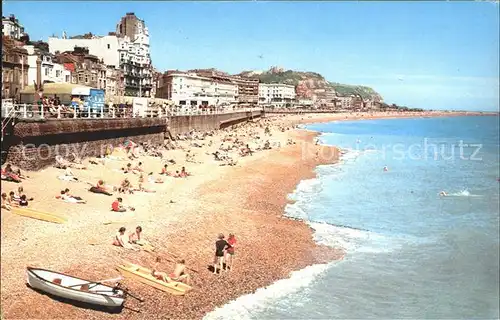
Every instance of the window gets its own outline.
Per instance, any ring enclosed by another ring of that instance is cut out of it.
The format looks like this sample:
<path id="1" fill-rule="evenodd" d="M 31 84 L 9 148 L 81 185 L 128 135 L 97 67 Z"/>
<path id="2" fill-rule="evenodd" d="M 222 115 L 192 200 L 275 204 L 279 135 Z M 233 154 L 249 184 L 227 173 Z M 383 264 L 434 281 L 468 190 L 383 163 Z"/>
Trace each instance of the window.
<path id="1" fill-rule="evenodd" d="M 78 77 L 79 82 L 82 83 L 84 80 L 83 74 L 82 76 L 81 73 Z"/>
<path id="2" fill-rule="evenodd" d="M 85 75 L 85 83 L 88 83 L 89 82 L 89 78 L 88 75 Z"/>
<path id="3" fill-rule="evenodd" d="M 65 77 L 65 82 L 69 83 L 70 81 L 70 77 L 71 76 L 67 75 Z"/>
<path id="4" fill-rule="evenodd" d="M 107 44 L 107 49 L 111 49 L 111 48 L 110 44 Z"/>
<path id="5" fill-rule="evenodd" d="M 45 73 L 44 71 L 45 76 L 49 76 L 49 69 L 47 68 L 45 68 Z"/>
<path id="6" fill-rule="evenodd" d="M 61 73 L 61 71 L 60 70 L 56 70 L 56 77 L 60 77 Z"/>

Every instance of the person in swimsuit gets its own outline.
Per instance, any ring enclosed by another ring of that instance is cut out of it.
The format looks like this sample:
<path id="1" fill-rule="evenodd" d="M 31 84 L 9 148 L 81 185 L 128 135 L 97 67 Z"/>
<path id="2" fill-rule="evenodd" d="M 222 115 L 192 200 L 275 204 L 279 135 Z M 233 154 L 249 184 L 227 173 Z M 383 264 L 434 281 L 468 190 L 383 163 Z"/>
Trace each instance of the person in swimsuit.
<path id="1" fill-rule="evenodd" d="M 226 268 L 230 270 L 234 270 L 234 264 L 235 246 L 237 241 L 234 235 L 235 234 L 230 233 L 228 237 L 227 243 L 231 246 L 226 250 L 225 261 L 226 259 Z"/>
<path id="2" fill-rule="evenodd" d="M 125 227 L 121 227 L 118 231 L 118 232 L 115 236 L 114 240 L 112 244 L 116 246 L 120 246 L 126 248 L 126 249 L 139 250 L 139 249 L 133 246 L 129 243 L 128 242 L 125 235 L 126 229 Z"/>
<path id="3" fill-rule="evenodd" d="M 137 226 L 134 232 L 129 235 L 129 242 L 132 243 L 137 243 L 143 241 L 141 238 L 142 228 L 141 226 Z"/>
<path id="4" fill-rule="evenodd" d="M 157 257 L 155 267 L 152 272 L 152 275 L 157 279 L 168 283 L 169 282 L 174 281 L 178 282 L 182 282 L 189 285 L 190 283 L 190 277 L 185 271 L 186 267 L 185 266 L 185 260 L 180 260 L 177 262 L 173 272 L 168 275 L 164 272 L 155 271 L 161 261 L 159 257 Z"/>
<path id="5" fill-rule="evenodd" d="M 224 238 L 224 236 L 221 232 L 218 236 L 218 240 L 215 242 L 216 252 L 215 250 L 214 269 L 214 274 L 217 274 L 217 269 L 219 265 L 220 268 L 220 272 L 223 272 L 224 262 L 224 251 L 230 246 Z"/>

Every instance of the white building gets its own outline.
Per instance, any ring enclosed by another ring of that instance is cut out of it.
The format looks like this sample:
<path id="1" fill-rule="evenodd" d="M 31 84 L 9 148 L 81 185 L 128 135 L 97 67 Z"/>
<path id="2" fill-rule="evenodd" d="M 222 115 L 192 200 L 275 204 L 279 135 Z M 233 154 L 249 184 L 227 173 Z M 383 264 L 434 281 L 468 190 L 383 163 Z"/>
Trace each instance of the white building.
<path id="1" fill-rule="evenodd" d="M 175 105 L 182 106 L 188 106 L 215 105 L 217 100 L 215 92 L 215 87 L 212 81 L 212 79 L 198 76 L 192 73 L 172 73 L 167 76 L 167 92 L 168 96 L 167 98 L 173 101 Z"/>
<path id="2" fill-rule="evenodd" d="M 103 59 L 105 65 L 119 66 L 119 56 L 118 52 L 119 46 L 118 36 L 112 36 L 94 37 L 90 39 L 69 39 L 53 37 L 48 38 L 49 51 L 53 54 L 60 52 L 73 51 L 75 47 L 81 47 L 88 48 L 89 53 Z"/>
<path id="3" fill-rule="evenodd" d="M 338 106 L 343 109 L 349 109 L 353 108 L 354 104 L 353 105 L 354 99 L 354 97 L 352 96 L 348 96 L 344 97 L 340 96 L 337 96 Z"/>
<path id="4" fill-rule="evenodd" d="M 71 72 L 65 69 L 63 65 L 53 62 L 53 55 L 48 53 L 39 52 L 33 45 L 26 45 L 22 47 L 27 50 L 28 54 L 28 63 L 29 67 L 28 72 L 28 82 L 30 85 L 36 82 L 37 76 L 37 66 L 36 62 L 39 56 L 40 57 L 41 63 L 41 79 L 42 83 L 71 83 Z"/>
<path id="5" fill-rule="evenodd" d="M 25 35 L 24 28 L 15 17 L 14 15 L 10 15 L 9 17 L 2 17 L 2 32 L 4 36 L 7 36 L 13 39 L 15 39 L 20 40 L 21 36 Z"/>
<path id="6" fill-rule="evenodd" d="M 157 97 L 160 98 L 172 100 L 175 105 L 182 106 L 186 109 L 197 109 L 201 106 L 207 106 L 228 107 L 237 103 L 238 85 L 227 79 L 219 77 L 204 77 L 200 76 L 195 73 L 190 73 L 175 71 L 163 75 L 161 81 L 162 85 L 158 88 Z"/>
<path id="7" fill-rule="evenodd" d="M 238 91 L 238 86 L 237 84 L 227 80 L 220 80 L 222 81 L 215 80 L 213 83 L 215 96 L 216 102 L 215 100 L 215 105 L 224 105 L 228 106 L 237 103 Z"/>
<path id="8" fill-rule="evenodd" d="M 263 105 L 267 105 L 280 108 L 283 107 L 291 107 L 294 105 L 296 97 L 295 86 L 291 85 L 283 84 L 271 84 L 259 83 L 259 104 Z"/>

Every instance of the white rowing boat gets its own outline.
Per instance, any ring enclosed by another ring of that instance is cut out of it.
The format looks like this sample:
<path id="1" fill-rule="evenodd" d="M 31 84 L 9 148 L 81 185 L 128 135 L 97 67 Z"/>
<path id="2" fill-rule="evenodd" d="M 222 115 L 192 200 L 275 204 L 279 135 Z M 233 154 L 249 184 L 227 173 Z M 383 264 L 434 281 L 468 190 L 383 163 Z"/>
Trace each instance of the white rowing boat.
<path id="1" fill-rule="evenodd" d="M 31 287 L 62 298 L 78 301 L 90 304 L 114 308 L 121 307 L 125 299 L 125 294 L 123 290 L 115 289 L 114 288 L 100 283 L 82 279 L 56 272 L 38 268 L 27 267 L 27 282 Z"/>

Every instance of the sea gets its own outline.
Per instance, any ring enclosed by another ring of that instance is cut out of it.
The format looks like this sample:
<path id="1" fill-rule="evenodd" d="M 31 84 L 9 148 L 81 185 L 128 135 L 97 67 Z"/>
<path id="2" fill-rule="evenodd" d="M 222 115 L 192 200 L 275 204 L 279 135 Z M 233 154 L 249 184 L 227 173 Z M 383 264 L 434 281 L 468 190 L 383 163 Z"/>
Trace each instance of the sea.
<path id="1" fill-rule="evenodd" d="M 317 178 L 302 181 L 289 197 L 297 202 L 286 206 L 286 215 L 302 219 L 314 229 L 314 239 L 319 243 L 346 250 L 345 259 L 338 262 L 314 265 L 292 273 L 290 277 L 232 301 L 206 315 L 205 320 L 220 319 L 499 319 L 499 187 L 499 118 L 495 116 L 473 116 L 469 117 L 452 117 L 347 121 L 308 125 L 303 128 L 320 132 L 320 143 L 342 147 L 343 155 L 339 164 L 317 167 Z M 443 190 L 447 196 L 440 195 Z"/>

